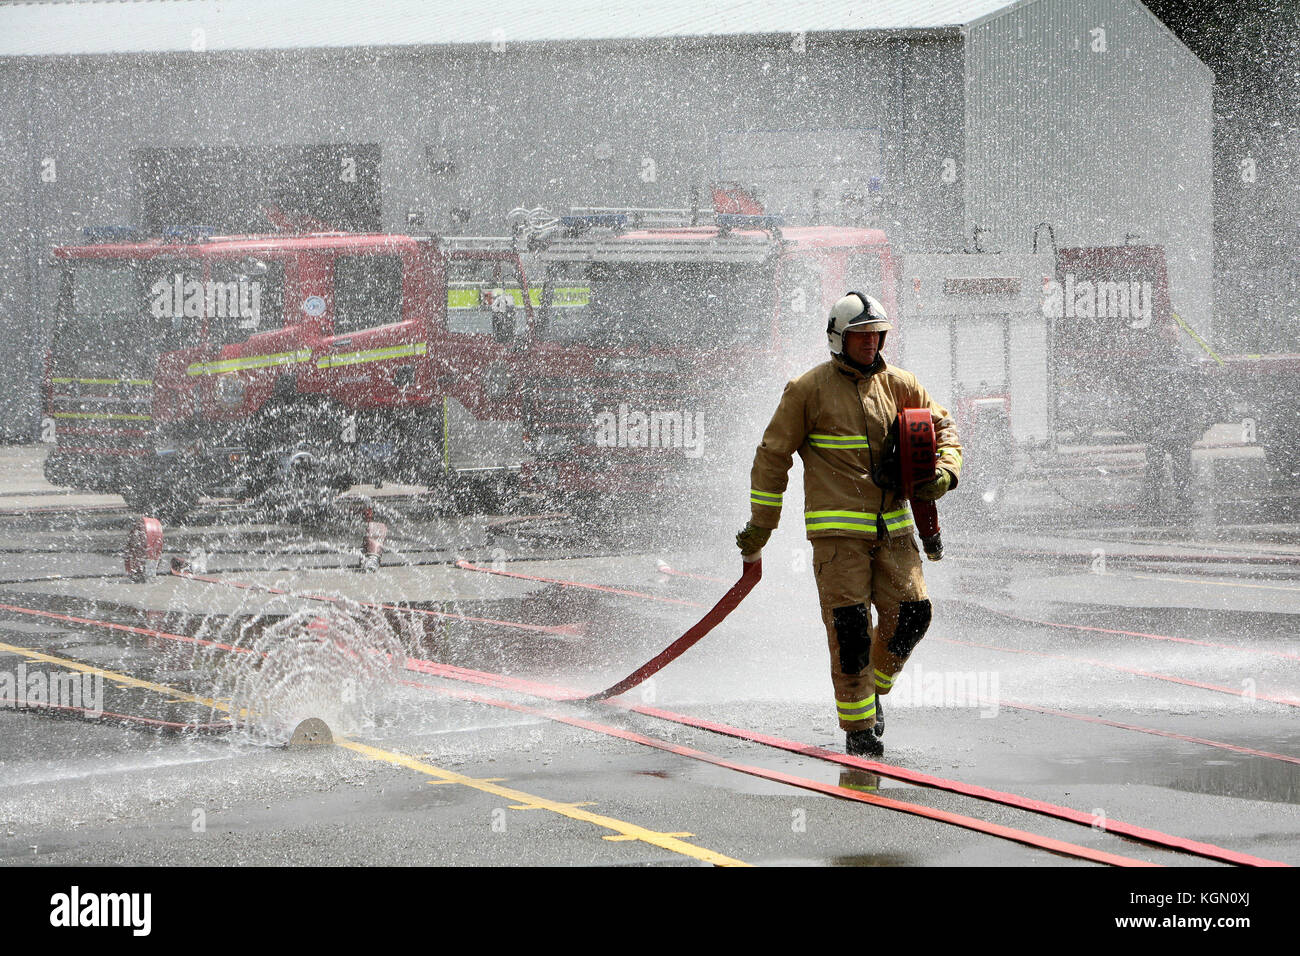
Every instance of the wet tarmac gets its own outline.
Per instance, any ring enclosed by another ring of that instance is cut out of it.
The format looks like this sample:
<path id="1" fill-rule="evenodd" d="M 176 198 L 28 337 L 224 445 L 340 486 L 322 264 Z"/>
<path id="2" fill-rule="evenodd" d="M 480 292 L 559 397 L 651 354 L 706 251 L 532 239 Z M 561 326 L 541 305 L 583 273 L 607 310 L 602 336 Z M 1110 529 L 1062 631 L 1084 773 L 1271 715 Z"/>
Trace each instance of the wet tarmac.
<path id="1" fill-rule="evenodd" d="M 0 710 L 0 860 L 13 864 L 493 864 L 1084 865 L 1084 861 L 844 796 L 853 791 L 982 819 L 1080 845 L 1176 866 L 1208 862 L 1067 822 L 602 705 L 552 705 L 520 691 L 401 668 L 404 658 L 591 692 L 629 673 L 697 620 L 740 571 L 726 534 L 675 535 L 635 518 L 604 532 L 567 519 L 449 514 L 412 491 L 360 489 L 391 530 L 380 570 L 360 571 L 362 521 L 351 504 L 314 528 L 277 524 L 237 503 L 209 502 L 190 526 L 166 530 L 163 569 L 186 568 L 134 584 L 123 575 L 121 553 L 132 518 L 113 497 L 61 497 L 32 478 L 34 450 L 10 449 L 0 464 L 0 668 L 10 678 L 76 673 L 90 699 L 60 709 L 28 696 Z M 1138 482 L 1110 460 L 1107 475 L 1080 473 L 1052 484 L 1031 476 L 977 514 L 951 509 L 945 561 L 925 567 L 936 619 L 889 699 L 884 763 L 1021 795 L 1271 859 L 1300 864 L 1300 640 L 1300 536 L 1293 496 L 1269 489 L 1248 455 L 1197 453 L 1201 485 L 1191 514 L 1141 511 L 1128 498 Z M 625 701 L 841 751 L 806 541 L 784 526 L 764 551 L 764 581 L 703 643 L 625 697 Z M 282 746 L 304 717 L 324 718 L 337 743 L 301 751 Z M 630 734 L 764 770 L 758 776 L 629 740 Z M 599 724 L 604 730 L 502 707 L 501 700 Z M 780 782 L 782 773 L 837 790 L 834 794 Z"/>

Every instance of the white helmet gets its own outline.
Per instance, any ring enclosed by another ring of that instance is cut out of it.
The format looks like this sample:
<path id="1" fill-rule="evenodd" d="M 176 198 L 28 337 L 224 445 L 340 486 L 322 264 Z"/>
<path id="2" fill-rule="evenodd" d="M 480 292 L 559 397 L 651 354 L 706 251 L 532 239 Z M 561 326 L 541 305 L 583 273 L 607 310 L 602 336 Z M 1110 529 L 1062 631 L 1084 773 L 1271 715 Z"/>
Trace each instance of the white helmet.
<path id="1" fill-rule="evenodd" d="M 881 332 L 880 348 L 883 348 L 885 333 L 893 328 L 881 303 L 873 297 L 851 290 L 836 302 L 831 311 L 827 327 L 827 332 L 830 351 L 835 355 L 843 354 L 843 333 L 852 330 Z"/>

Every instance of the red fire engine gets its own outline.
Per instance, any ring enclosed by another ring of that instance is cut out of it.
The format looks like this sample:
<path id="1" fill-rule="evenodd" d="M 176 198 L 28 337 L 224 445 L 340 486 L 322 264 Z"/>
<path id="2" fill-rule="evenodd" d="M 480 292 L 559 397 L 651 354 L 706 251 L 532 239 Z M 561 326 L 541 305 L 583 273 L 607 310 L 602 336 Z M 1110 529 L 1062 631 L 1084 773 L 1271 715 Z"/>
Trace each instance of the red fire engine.
<path id="1" fill-rule="evenodd" d="M 527 484 L 586 511 L 679 505 L 688 489 L 699 501 L 740 496 L 752 452 L 784 380 L 825 360 L 824 318 L 835 299 L 851 288 L 875 294 L 895 321 L 886 352 L 951 407 L 972 450 L 965 470 L 969 501 L 993 502 L 1000 483 L 1056 458 L 1063 445 L 1144 444 L 1153 470 L 1171 453 L 1176 487 L 1189 485 L 1191 446 L 1213 422 L 1233 420 L 1234 409 L 1256 391 L 1235 370 L 1241 359 L 1220 359 L 1171 308 L 1163 249 L 1155 246 L 1073 248 L 1018 254 L 979 252 L 896 252 L 880 230 L 817 226 L 783 228 L 749 204 L 744 215 L 683 209 L 587 208 L 534 227 L 545 281 L 530 361 L 523 371 L 526 439 L 532 456 L 523 469 Z M 1272 465 L 1295 469 L 1294 417 L 1273 416 L 1260 426 Z M 1277 372 L 1295 390 L 1296 362 L 1284 362 Z M 1256 356 L 1252 375 L 1272 368 Z"/>
<path id="2" fill-rule="evenodd" d="M 536 248 L 545 279 L 535 336 L 523 371 L 525 436 L 531 456 L 523 468 L 526 485 L 587 512 L 634 506 L 650 510 L 677 505 L 685 492 L 712 494 L 746 477 L 754 443 L 784 381 L 825 358 L 824 317 L 845 288 L 871 289 L 892 313 L 895 309 L 896 264 L 881 230 L 824 226 L 782 228 L 778 217 L 688 210 L 585 208 L 545 225 Z"/>
<path id="3" fill-rule="evenodd" d="M 113 227 L 87 231 L 87 243 L 53 250 L 59 274 L 58 325 L 47 359 L 42 439 L 52 445 L 44 470 L 52 483 L 89 491 L 121 494 L 132 508 L 178 520 L 202 495 L 256 496 L 273 489 L 317 497 L 360 481 L 388 479 L 435 485 L 484 469 L 518 466 L 520 405 L 502 343 L 531 324 L 534 299 L 512 240 L 324 232 L 220 237 L 178 228 L 156 238 Z"/>

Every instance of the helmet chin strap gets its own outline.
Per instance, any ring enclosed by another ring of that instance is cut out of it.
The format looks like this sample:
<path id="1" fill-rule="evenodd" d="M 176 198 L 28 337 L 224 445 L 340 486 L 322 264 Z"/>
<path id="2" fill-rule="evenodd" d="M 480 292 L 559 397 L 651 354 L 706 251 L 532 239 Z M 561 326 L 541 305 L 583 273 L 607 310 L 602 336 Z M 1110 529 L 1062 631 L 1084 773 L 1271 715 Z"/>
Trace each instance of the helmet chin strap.
<path id="1" fill-rule="evenodd" d="M 865 366 L 851 358 L 845 349 L 838 354 L 832 356 L 841 360 L 848 366 L 865 375 L 873 374 L 883 363 L 883 359 L 879 348 L 871 366 Z"/>

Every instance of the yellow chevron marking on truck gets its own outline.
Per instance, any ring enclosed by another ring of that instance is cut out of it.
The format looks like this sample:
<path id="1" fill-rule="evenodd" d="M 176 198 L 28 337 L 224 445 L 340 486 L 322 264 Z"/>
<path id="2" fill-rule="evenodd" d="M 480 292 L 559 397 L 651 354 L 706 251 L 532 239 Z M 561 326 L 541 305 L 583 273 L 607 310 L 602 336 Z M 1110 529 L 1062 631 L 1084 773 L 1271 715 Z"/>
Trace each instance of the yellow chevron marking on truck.
<path id="1" fill-rule="evenodd" d="M 192 376 L 220 374 L 237 371 L 278 366 L 308 361 L 311 356 L 311 349 L 301 349 L 291 352 L 241 357 L 216 361 L 195 363 L 187 367 L 186 374 Z"/>
<path id="2" fill-rule="evenodd" d="M 382 348 L 327 355 L 317 360 L 317 366 L 323 369 L 414 356 L 427 354 L 427 343 L 420 342 Z"/>
<path id="3" fill-rule="evenodd" d="M 566 287 L 551 289 L 551 305 L 564 307 L 588 305 L 591 290 L 587 287 Z M 448 289 L 448 309 L 477 309 L 483 307 L 481 288 Z M 540 307 L 542 291 L 539 287 L 529 288 L 529 301 L 535 307 Z M 507 288 L 503 290 L 517 302 L 521 291 L 517 288 Z"/>
<path id="4" fill-rule="evenodd" d="M 1221 366 L 1225 364 L 1222 359 L 1214 349 L 1184 320 L 1175 312 L 1171 312 L 1171 316 L 1180 327 L 1213 359 Z M 1260 356 L 1249 356 L 1253 358 L 1257 358 Z"/>
<path id="5" fill-rule="evenodd" d="M 54 384 L 70 384 L 115 385 L 152 386 L 154 381 L 143 379 L 121 379 L 54 377 L 49 380 Z"/>
<path id="6" fill-rule="evenodd" d="M 141 421 L 150 421 L 152 416 L 143 414 L 113 413 L 86 413 L 54 412 L 52 418 L 75 419 L 116 420 Z"/>
<path id="7" fill-rule="evenodd" d="M 574 287 L 568 288 L 562 287 L 551 289 L 551 305 L 559 307 L 578 307 L 588 305 L 590 300 L 590 287 Z"/>
<path id="8" fill-rule="evenodd" d="M 481 298 L 480 292 L 476 287 L 467 289 L 448 289 L 448 309 L 472 309 L 480 307 Z"/>

